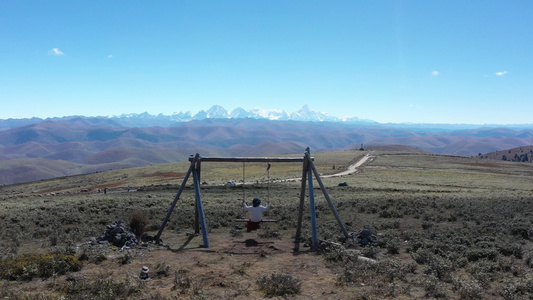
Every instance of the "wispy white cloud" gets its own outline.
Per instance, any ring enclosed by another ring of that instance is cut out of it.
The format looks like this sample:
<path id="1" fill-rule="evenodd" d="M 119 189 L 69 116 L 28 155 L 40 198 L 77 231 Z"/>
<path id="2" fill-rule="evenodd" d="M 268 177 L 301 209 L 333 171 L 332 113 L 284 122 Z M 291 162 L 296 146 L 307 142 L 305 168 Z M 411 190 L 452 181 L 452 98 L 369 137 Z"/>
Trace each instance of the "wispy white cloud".
<path id="1" fill-rule="evenodd" d="M 435 70 L 434 72 L 433 70 L 431 74 L 434 76 L 439 76 L 440 74 L 440 72 Z"/>
<path id="2" fill-rule="evenodd" d="M 500 72 L 496 72 L 495 75 L 499 76 L 503 76 L 509 73 L 507 72 L 509 71 L 504 71 Z"/>
<path id="3" fill-rule="evenodd" d="M 49 55 L 61 55 L 65 54 L 63 52 L 58 49 L 60 48 L 54 48 L 49 51 Z"/>
<path id="4" fill-rule="evenodd" d="M 112 56 L 111 54 L 106 57 L 109 59 L 113 58 L 113 54 Z"/>

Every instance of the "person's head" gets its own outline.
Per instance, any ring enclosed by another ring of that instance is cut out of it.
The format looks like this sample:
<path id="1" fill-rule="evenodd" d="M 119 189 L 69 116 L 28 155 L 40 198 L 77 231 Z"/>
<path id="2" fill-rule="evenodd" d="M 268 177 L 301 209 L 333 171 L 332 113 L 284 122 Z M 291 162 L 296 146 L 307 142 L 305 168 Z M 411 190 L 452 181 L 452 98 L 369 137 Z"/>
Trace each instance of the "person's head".
<path id="1" fill-rule="evenodd" d="M 253 206 L 253 207 L 257 207 L 261 204 L 261 200 L 258 198 L 254 198 L 252 202 Z"/>

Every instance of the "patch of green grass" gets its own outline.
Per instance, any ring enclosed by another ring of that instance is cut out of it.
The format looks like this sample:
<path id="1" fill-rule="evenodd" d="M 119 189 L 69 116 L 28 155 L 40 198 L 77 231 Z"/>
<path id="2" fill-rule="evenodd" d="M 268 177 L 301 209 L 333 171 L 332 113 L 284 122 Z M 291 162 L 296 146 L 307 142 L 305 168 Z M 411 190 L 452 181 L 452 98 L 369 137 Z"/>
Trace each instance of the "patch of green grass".
<path id="1" fill-rule="evenodd" d="M 37 277 L 44 278 L 48 278 L 57 275 L 63 275 L 69 272 L 75 272 L 80 270 L 82 266 L 81 262 L 76 257 L 71 255 L 51 254 L 44 255 L 28 255 L 17 257 L 19 258 L 4 260 L 0 261 L 0 278 L 11 280 L 30 280 Z"/>

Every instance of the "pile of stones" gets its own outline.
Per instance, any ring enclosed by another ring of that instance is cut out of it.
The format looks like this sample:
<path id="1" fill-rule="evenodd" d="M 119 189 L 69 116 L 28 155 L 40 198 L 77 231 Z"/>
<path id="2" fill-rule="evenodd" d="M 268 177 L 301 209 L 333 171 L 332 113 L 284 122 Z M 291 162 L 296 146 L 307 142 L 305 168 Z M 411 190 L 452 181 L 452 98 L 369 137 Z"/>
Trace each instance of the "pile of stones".
<path id="1" fill-rule="evenodd" d="M 368 225 L 366 225 L 362 231 L 361 231 L 357 234 L 352 235 L 353 241 L 359 243 L 359 245 L 364 247 L 364 246 L 377 243 L 377 239 L 375 235 L 374 236 Z"/>
<path id="2" fill-rule="evenodd" d="M 122 220 L 117 220 L 113 224 L 107 225 L 103 236 L 96 238 L 96 242 L 100 244 L 104 244 L 108 243 L 118 247 L 134 247 L 140 244 L 136 237 L 136 235 L 126 226 Z"/>

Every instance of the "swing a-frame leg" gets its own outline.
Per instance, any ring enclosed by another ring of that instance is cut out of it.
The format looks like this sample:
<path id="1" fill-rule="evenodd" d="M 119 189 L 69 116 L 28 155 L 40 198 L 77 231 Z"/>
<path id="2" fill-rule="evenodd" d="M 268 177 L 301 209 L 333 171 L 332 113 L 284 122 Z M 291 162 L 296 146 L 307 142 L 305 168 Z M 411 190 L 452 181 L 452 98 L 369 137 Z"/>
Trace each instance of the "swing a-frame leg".
<path id="1" fill-rule="evenodd" d="M 177 194 L 174 199 L 160 228 L 155 238 L 156 242 L 159 244 L 161 235 L 169 219 L 171 214 L 175 207 L 191 173 L 193 174 L 195 193 L 196 203 L 195 212 L 198 216 L 195 221 L 196 224 L 201 223 L 202 234 L 204 243 L 203 247 L 209 248 L 209 241 L 207 233 L 207 230 L 203 208 L 200 190 L 199 177 L 199 167 L 197 170 L 197 164 L 199 161 L 200 155 L 197 153 L 195 157 L 192 159 L 191 164 L 187 173 L 179 189 Z M 198 224 L 194 226 L 198 229 Z"/>
<path id="2" fill-rule="evenodd" d="M 301 234 L 301 229 L 305 200 L 306 180 L 309 184 L 309 192 L 312 229 L 312 249 L 316 249 L 318 246 L 316 218 L 314 199 L 314 194 L 312 176 L 313 173 L 327 201 L 329 206 L 335 217 L 346 238 L 349 238 L 349 234 L 328 193 L 310 156 L 310 149 L 307 147 L 304 159 L 302 174 L 300 197 L 299 213 L 298 218 L 297 229 L 295 237 L 295 251 L 299 251 L 299 247 Z"/>

